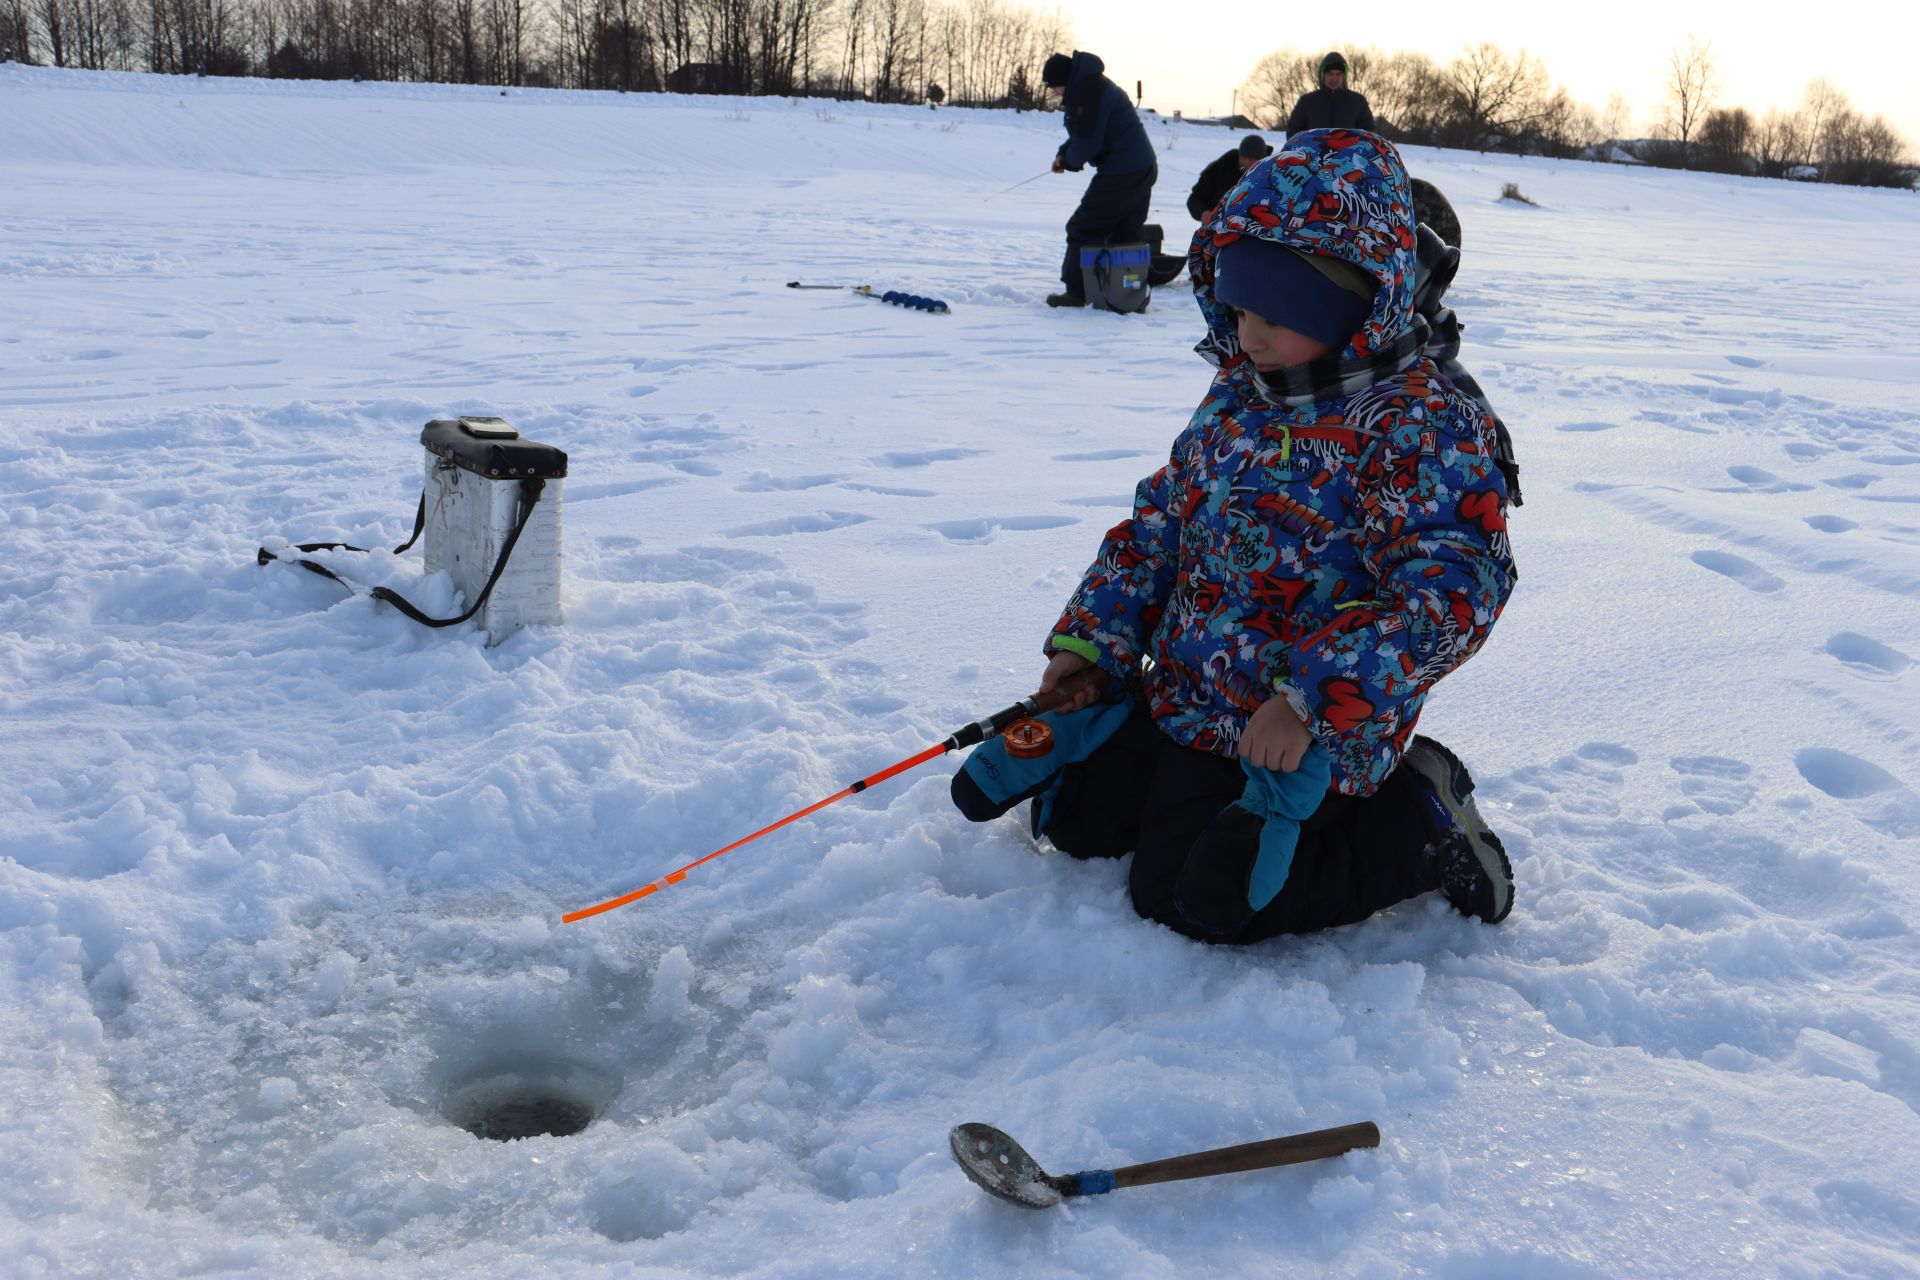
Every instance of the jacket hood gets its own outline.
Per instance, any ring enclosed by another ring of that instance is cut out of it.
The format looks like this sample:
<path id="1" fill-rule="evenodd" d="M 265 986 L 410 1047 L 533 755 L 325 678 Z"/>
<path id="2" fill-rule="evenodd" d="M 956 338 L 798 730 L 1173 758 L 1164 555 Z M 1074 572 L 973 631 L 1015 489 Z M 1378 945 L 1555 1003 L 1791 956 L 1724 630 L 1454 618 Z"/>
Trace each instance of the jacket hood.
<path id="1" fill-rule="evenodd" d="M 1414 327 L 1417 273 L 1417 245 L 1411 188 L 1403 162 L 1390 142 L 1374 134 L 1356 130 L 1311 130 L 1292 136 L 1283 148 L 1251 167 L 1219 205 L 1213 220 L 1198 231 L 1188 260 L 1195 296 L 1209 330 L 1197 349 L 1208 359 L 1228 371 L 1252 366 L 1241 357 L 1234 316 L 1213 294 L 1215 258 L 1220 247 L 1246 235 L 1351 264 L 1366 272 L 1379 286 L 1367 319 L 1334 361 L 1368 361 L 1387 352 Z"/>
<path id="2" fill-rule="evenodd" d="M 1068 83 L 1070 84 L 1087 76 L 1104 73 L 1104 61 L 1092 53 L 1075 50 L 1072 56 L 1072 66 Z"/>

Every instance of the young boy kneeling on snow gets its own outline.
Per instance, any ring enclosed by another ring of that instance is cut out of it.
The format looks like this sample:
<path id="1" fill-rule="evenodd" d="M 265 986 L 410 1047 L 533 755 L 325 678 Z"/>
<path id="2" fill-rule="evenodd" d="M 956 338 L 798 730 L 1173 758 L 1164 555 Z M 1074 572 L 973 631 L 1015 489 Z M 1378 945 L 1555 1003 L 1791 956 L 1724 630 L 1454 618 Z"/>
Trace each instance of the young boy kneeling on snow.
<path id="1" fill-rule="evenodd" d="M 1408 177 L 1394 147 L 1369 132 L 1325 130 L 1305 133 L 1248 172 L 1196 236 L 1188 265 L 1209 333 L 1198 349 L 1219 371 L 1164 467 L 1138 485 L 1132 517 L 1112 528 L 1050 637 L 1042 690 L 1094 663 L 1110 678 L 1049 717 L 1056 747 L 1037 759 L 1014 759 L 998 739 L 977 750 L 953 782 L 954 801 L 967 817 L 983 822 L 1030 798 L 1033 830 L 1076 858 L 1134 856 L 1129 885 L 1135 910 L 1193 937 L 1235 944 L 1340 925 L 1437 889 L 1461 912 L 1495 923 L 1511 910 L 1513 882 L 1505 852 L 1474 806 L 1468 772 L 1446 748 L 1413 732 L 1429 689 L 1481 646 L 1516 580 L 1506 532 L 1511 460 L 1504 429 L 1457 363 L 1457 322 L 1438 301 L 1459 259 L 1429 232 L 1416 231 Z"/>

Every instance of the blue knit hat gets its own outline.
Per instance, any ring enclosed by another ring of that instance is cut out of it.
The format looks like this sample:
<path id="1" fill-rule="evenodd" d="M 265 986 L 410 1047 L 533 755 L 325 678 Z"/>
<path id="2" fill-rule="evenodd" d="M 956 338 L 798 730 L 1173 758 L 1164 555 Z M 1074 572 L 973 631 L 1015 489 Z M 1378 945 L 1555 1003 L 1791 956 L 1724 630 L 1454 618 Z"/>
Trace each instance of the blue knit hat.
<path id="1" fill-rule="evenodd" d="M 1042 72 L 1042 85 L 1053 88 L 1064 88 L 1069 82 L 1072 69 L 1072 60 L 1068 55 L 1055 52 L 1044 62 Z"/>
<path id="2" fill-rule="evenodd" d="M 1222 246 L 1216 255 L 1214 297 L 1225 306 L 1250 311 L 1267 321 L 1335 347 L 1342 347 L 1370 316 L 1376 283 L 1361 270 L 1341 261 L 1306 254 L 1270 241 L 1244 235 Z"/>

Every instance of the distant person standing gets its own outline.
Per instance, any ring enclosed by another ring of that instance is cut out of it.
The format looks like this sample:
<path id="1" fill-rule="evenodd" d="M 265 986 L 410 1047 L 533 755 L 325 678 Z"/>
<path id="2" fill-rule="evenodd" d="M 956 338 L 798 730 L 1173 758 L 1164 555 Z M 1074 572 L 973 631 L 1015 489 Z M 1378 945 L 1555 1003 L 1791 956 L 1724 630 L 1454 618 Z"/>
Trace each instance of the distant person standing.
<path id="1" fill-rule="evenodd" d="M 1042 81 L 1047 88 L 1061 93 L 1067 136 L 1052 162 L 1052 172 L 1079 171 L 1090 162 L 1096 171 L 1066 227 L 1066 251 L 1061 268 L 1062 291 L 1047 296 L 1048 306 L 1078 307 L 1087 305 L 1079 263 L 1080 246 L 1142 240 L 1152 189 L 1158 175 L 1155 152 L 1127 93 L 1104 75 L 1104 61 L 1089 52 L 1076 51 L 1071 55 L 1053 53 L 1043 66 Z"/>
<path id="2" fill-rule="evenodd" d="M 1375 122 L 1367 98 L 1346 86 L 1347 64 L 1342 54 L 1336 51 L 1327 53 L 1320 65 L 1320 88 L 1301 96 L 1287 119 L 1286 130 L 1289 137 L 1306 130 L 1333 128 L 1358 129 L 1375 132 Z"/>
<path id="3" fill-rule="evenodd" d="M 1273 147 L 1258 134 L 1249 134 L 1241 140 L 1237 147 L 1222 154 L 1203 169 L 1187 200 L 1188 212 L 1197 221 L 1204 220 L 1206 213 L 1213 208 L 1254 164 L 1272 153 Z"/>
<path id="4" fill-rule="evenodd" d="M 1329 128 L 1356 128 L 1371 132 L 1378 132 L 1370 105 L 1364 95 L 1346 87 L 1347 65 L 1342 53 L 1329 51 L 1320 64 L 1321 88 L 1300 97 L 1285 123 L 1289 139 L 1306 130 Z M 1430 226 L 1450 247 L 1459 248 L 1462 234 L 1458 215 L 1444 194 L 1429 182 L 1416 178 L 1410 180 L 1414 197 L 1416 222 Z"/>

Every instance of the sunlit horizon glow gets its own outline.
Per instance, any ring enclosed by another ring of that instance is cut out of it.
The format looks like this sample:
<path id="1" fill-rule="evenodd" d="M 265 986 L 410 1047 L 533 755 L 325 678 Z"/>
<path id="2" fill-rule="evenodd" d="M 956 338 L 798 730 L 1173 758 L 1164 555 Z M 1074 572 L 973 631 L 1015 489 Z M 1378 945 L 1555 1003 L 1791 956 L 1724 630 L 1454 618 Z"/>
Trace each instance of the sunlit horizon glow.
<path id="1" fill-rule="evenodd" d="M 1770 109 L 1793 109 L 1813 80 L 1824 77 L 1842 90 L 1861 115 L 1882 115 L 1903 135 L 1909 154 L 1920 153 L 1920 85 L 1908 66 L 1918 30 L 1889 31 L 1885 8 L 1854 0 L 1823 4 L 1815 20 L 1789 24 L 1757 21 L 1754 7 L 1730 2 L 1660 4 L 1632 0 L 1576 17 L 1535 3 L 1495 0 L 1453 14 L 1429 5 L 1385 4 L 1339 13 L 1273 5 L 1270 14 L 1214 12 L 1195 22 L 1167 6 L 1139 0 L 1059 0 L 1058 9 L 1077 47 L 1101 56 L 1111 77 L 1131 90 L 1141 81 L 1146 105 L 1165 114 L 1228 115 L 1238 90 L 1262 56 L 1290 45 L 1313 52 L 1362 46 L 1391 50 L 1420 50 L 1442 64 L 1480 40 L 1540 58 L 1553 82 L 1599 113 L 1616 91 L 1630 104 L 1633 135 L 1651 135 L 1665 101 L 1671 54 L 1692 35 L 1709 42 L 1722 85 L 1716 105 L 1745 107 L 1758 119 Z"/>

